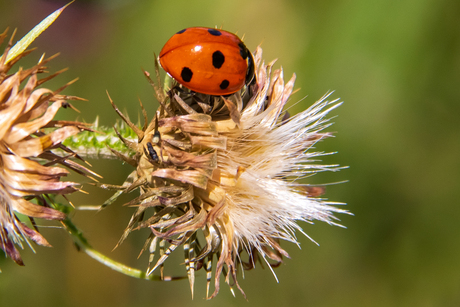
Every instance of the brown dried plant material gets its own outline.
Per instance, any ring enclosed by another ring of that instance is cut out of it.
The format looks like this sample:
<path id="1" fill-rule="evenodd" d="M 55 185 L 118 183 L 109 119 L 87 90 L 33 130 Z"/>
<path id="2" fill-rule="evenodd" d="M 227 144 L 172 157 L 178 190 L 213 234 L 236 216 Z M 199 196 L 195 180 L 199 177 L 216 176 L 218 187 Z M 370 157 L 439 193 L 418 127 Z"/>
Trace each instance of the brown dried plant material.
<path id="1" fill-rule="evenodd" d="M 58 93 L 73 82 L 66 83 L 61 89 L 54 91 L 38 86 L 49 80 L 50 76 L 40 79 L 39 74 L 47 70 L 46 64 L 53 58 L 41 59 L 38 64 L 28 69 L 19 68 L 16 72 L 10 74 L 11 67 L 31 51 L 24 51 L 10 61 L 6 62 L 7 55 L 11 48 L 12 37 L 0 59 L 0 248 L 18 264 L 23 265 L 17 246 L 23 248 L 23 241 L 31 240 L 43 246 L 51 246 L 37 229 L 31 229 L 18 218 L 17 213 L 25 215 L 31 219 L 40 218 L 51 220 L 61 220 L 65 219 L 65 214 L 52 208 L 52 195 L 71 193 L 78 190 L 77 183 L 60 180 L 70 172 L 58 165 L 63 165 L 82 174 L 95 174 L 86 168 L 67 159 L 74 156 L 71 151 L 61 145 L 62 141 L 86 128 L 85 124 L 76 122 L 58 121 L 52 120 L 59 109 L 68 104 L 66 100 L 70 98 Z M 52 150 L 57 148 L 63 149 L 70 154 L 66 157 L 55 154 Z M 0 35 L 0 45 L 7 35 L 6 31 Z M 56 77 L 58 73 L 51 76 Z M 80 100 L 76 97 L 69 97 Z"/>
<path id="2" fill-rule="evenodd" d="M 315 165 L 313 159 L 324 153 L 312 152 L 313 145 L 331 135 L 321 131 L 328 126 L 327 114 L 341 104 L 337 100 L 327 101 L 328 94 L 305 111 L 289 118 L 284 108 L 293 90 L 295 74 L 288 82 L 284 82 L 282 69 L 273 70 L 274 61 L 267 65 L 261 61 L 261 48 L 255 53 L 257 82 L 228 97 L 210 96 L 191 92 L 176 85 L 166 93 L 159 87 L 158 70 L 155 90 L 161 104 L 155 116 L 142 130 L 137 131 L 138 143 L 123 141 L 136 153 L 126 162 L 137 167 L 122 187 L 126 193 L 139 188 L 140 195 L 125 205 L 137 207 L 121 239 L 120 244 L 134 229 L 149 228 L 151 233 L 143 249 L 150 252 L 148 274 L 153 274 L 158 268 L 160 276 L 164 276 L 164 265 L 170 254 L 179 246 L 183 246 L 186 269 L 192 293 L 197 270 L 204 269 L 206 273 L 208 298 L 214 297 L 219 292 L 221 275 L 231 288 L 235 286 L 243 292 L 237 281 L 238 271 L 251 269 L 265 261 L 270 267 L 278 266 L 288 254 L 279 243 L 284 240 L 296 243 L 295 230 L 303 233 L 297 221 L 311 222 L 317 220 L 335 225 L 333 213 L 347 213 L 333 206 L 338 204 L 314 197 L 322 195 L 298 180 L 319 171 L 338 170 L 337 166 Z M 214 293 L 209 292 L 214 271 Z M 123 118 L 129 126 L 134 126 L 124 115 Z"/>

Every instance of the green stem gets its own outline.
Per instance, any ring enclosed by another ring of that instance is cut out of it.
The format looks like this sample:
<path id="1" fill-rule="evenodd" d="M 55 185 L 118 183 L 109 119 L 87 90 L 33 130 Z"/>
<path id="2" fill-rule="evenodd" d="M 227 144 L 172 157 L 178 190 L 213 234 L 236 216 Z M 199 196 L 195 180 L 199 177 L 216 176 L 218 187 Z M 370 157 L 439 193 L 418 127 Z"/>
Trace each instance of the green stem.
<path id="1" fill-rule="evenodd" d="M 63 224 L 69 233 L 72 237 L 76 245 L 83 251 L 92 258 L 101 263 L 114 270 L 129 276 L 140 279 L 153 280 L 161 280 L 159 276 L 155 276 L 153 275 L 147 276 L 145 272 L 125 265 L 110 258 L 104 255 L 92 248 L 88 241 L 84 237 L 81 231 L 73 224 L 69 218 L 62 221 Z M 182 279 L 185 277 L 170 277 L 164 280 L 173 280 Z"/>

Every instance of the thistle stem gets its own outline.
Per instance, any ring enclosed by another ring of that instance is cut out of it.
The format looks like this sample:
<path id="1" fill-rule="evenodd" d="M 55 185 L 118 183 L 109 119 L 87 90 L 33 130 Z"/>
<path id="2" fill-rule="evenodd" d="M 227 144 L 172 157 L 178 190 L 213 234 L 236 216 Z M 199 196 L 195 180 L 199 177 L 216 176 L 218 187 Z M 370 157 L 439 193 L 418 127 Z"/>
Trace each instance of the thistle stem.
<path id="1" fill-rule="evenodd" d="M 78 248 L 84 252 L 89 256 L 99 262 L 116 271 L 129 276 L 140 279 L 153 280 L 160 280 L 160 277 L 153 275 L 147 276 L 146 272 L 127 266 L 108 257 L 99 252 L 92 247 L 88 242 L 81 231 L 75 226 L 69 218 L 64 219 L 66 220 L 61 221 L 65 228 L 73 239 Z M 176 280 L 186 278 L 184 277 L 171 277 L 163 280 Z"/>

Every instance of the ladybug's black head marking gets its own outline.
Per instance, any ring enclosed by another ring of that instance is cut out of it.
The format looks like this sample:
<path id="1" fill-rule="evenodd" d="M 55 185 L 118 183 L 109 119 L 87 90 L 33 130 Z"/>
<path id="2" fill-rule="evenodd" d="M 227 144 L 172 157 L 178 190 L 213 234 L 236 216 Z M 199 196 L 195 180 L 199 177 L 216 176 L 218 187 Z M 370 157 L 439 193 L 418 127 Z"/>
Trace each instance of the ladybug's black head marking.
<path id="1" fill-rule="evenodd" d="M 177 32 L 176 33 L 176 34 L 180 34 L 184 33 L 187 29 L 182 29 L 184 30 L 181 30 Z"/>
<path id="2" fill-rule="evenodd" d="M 224 79 L 219 86 L 221 90 L 223 90 L 227 89 L 229 85 L 229 81 L 225 79 Z"/>
<path id="3" fill-rule="evenodd" d="M 218 36 L 222 35 L 222 32 L 218 31 L 220 30 L 214 29 L 208 29 L 208 31 L 211 35 Z"/>
<path id="4" fill-rule="evenodd" d="M 212 63 L 213 67 L 217 68 L 217 69 L 221 68 L 225 61 L 225 57 L 223 53 L 222 52 L 218 50 L 219 51 L 215 51 L 212 55 Z"/>
<path id="5" fill-rule="evenodd" d="M 240 49 L 240 54 L 243 59 L 246 60 L 248 56 L 248 52 L 249 52 L 247 48 L 242 41 L 238 45 Z"/>
<path id="6" fill-rule="evenodd" d="M 190 82 L 193 76 L 193 73 L 191 69 L 187 67 L 183 67 L 181 73 L 181 77 L 184 82 Z"/>

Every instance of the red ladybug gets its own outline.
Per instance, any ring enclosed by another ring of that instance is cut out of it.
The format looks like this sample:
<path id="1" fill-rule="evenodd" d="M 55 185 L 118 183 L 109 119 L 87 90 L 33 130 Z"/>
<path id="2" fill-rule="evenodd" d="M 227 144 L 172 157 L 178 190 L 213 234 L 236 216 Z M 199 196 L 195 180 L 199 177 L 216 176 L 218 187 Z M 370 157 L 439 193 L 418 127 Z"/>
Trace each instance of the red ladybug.
<path id="1" fill-rule="evenodd" d="M 169 39 L 164 46 L 159 55 L 159 60 L 161 65 L 165 71 L 181 84 L 195 92 L 211 95 L 228 95 L 236 92 L 253 79 L 254 75 L 254 63 L 252 55 L 245 45 L 236 35 L 226 31 L 211 28 L 197 27 L 191 27 L 178 32 Z"/>

